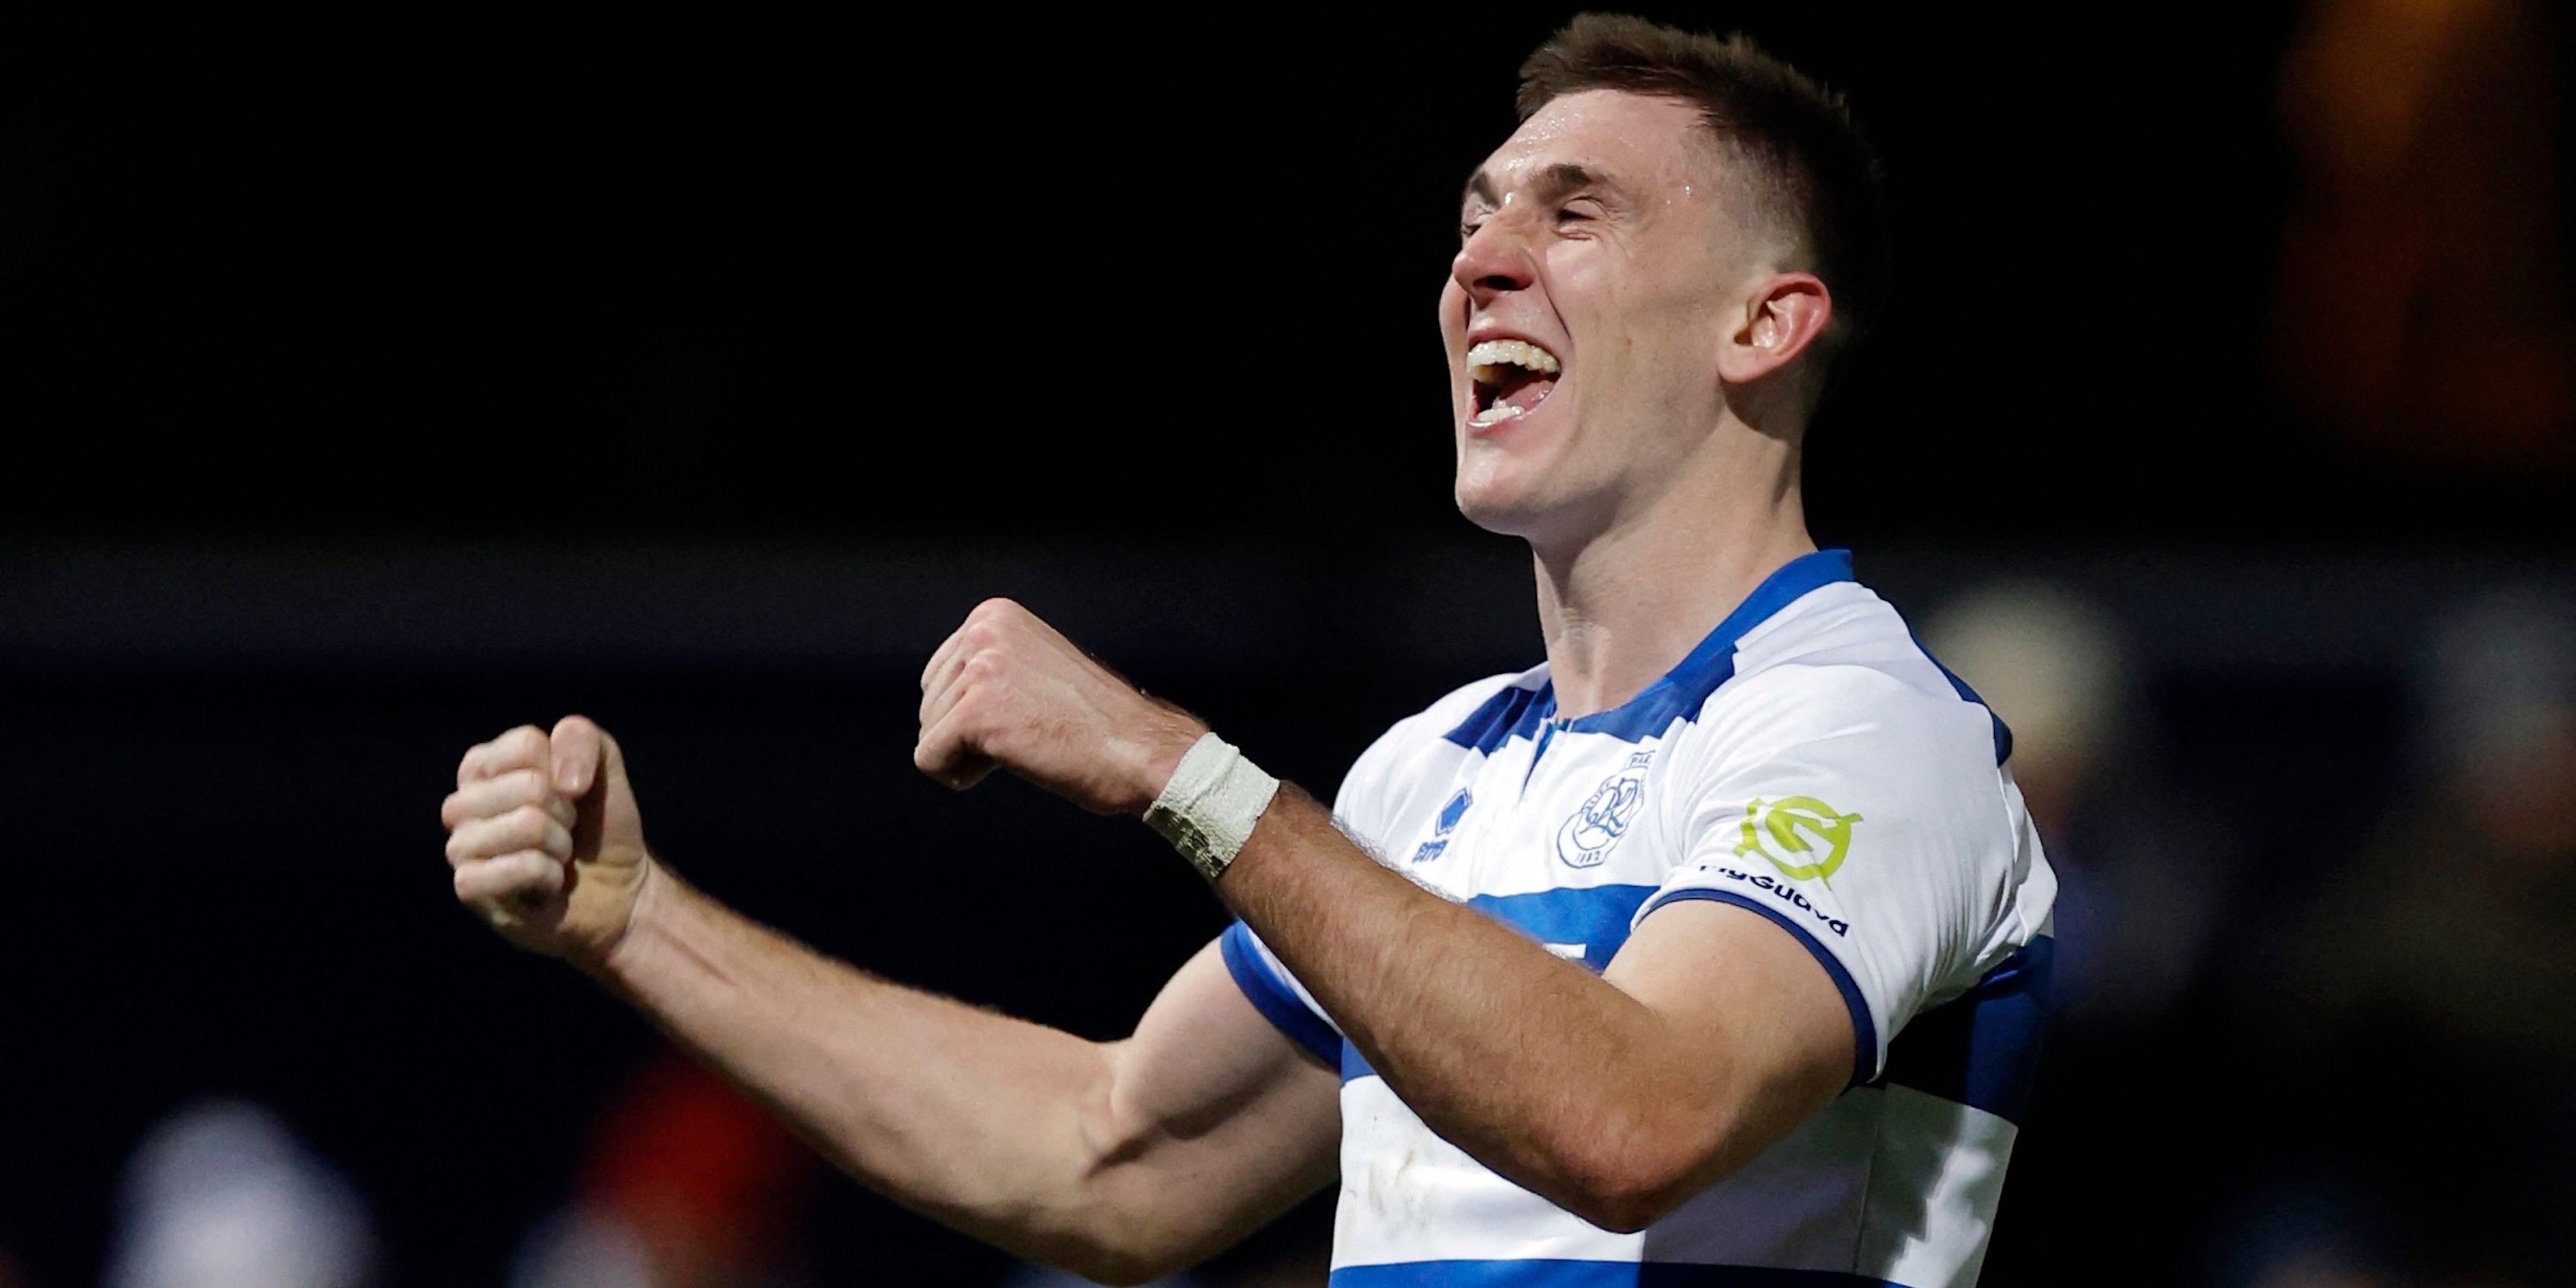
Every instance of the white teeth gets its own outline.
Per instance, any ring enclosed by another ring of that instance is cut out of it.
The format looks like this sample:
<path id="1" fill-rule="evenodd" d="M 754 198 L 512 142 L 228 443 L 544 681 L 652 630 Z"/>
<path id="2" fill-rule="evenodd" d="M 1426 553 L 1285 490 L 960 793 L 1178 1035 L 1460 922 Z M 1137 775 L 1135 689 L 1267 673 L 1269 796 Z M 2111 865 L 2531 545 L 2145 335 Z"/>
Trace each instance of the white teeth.
<path id="1" fill-rule="evenodd" d="M 1560 363 L 1552 353 L 1530 342 L 1516 339 L 1487 340 L 1472 346 L 1467 355 L 1467 361 L 1471 368 L 1488 367 L 1508 363 L 1544 374 L 1556 374 L 1561 370 Z"/>
<path id="2" fill-rule="evenodd" d="M 1553 354 L 1533 343 L 1517 339 L 1494 339 L 1472 345 L 1467 355 L 1471 378 L 1479 385 L 1500 387 L 1508 379 L 1502 368 L 1508 365 L 1551 377 L 1561 371 L 1560 363 Z M 1492 425 L 1523 415 L 1526 410 L 1521 406 L 1498 402 L 1472 417 L 1468 424 L 1479 427 Z"/>

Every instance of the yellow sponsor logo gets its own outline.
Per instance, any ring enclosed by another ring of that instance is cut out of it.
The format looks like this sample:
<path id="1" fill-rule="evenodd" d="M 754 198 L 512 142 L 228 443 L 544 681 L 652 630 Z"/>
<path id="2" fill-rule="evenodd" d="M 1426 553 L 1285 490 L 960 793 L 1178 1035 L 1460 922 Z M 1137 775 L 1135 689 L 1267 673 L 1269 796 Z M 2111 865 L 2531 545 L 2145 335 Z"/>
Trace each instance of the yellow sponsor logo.
<path id="1" fill-rule="evenodd" d="M 1826 881 L 1842 865 L 1851 844 L 1852 825 L 1863 820 L 1859 814 L 1843 814 L 1818 799 L 1800 796 L 1769 802 L 1757 797 L 1748 805 L 1741 826 L 1741 841 L 1734 852 L 1737 857 L 1759 856 L 1788 877 L 1798 880 L 1815 878 Z"/>

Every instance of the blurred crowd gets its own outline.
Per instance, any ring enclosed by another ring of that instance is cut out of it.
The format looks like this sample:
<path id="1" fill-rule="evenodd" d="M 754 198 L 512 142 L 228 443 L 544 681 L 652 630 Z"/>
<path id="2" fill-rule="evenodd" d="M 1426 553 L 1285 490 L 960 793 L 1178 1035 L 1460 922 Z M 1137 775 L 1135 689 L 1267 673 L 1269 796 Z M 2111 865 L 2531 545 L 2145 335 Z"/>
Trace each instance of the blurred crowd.
<path id="1" fill-rule="evenodd" d="M 2361 771 L 2342 798 L 2283 791 L 2265 781 L 2180 783 L 2195 755 L 2145 722 L 2120 623 L 2062 588 L 2028 585 L 1984 589 L 1958 599 L 1925 629 L 1926 641 L 2015 724 L 2015 766 L 2060 877 L 2059 963 L 2044 1082 L 2026 1145 L 2047 1160 L 2015 1176 L 2047 1175 L 2135 1222 L 2125 1237 L 2200 1247 L 2206 1283 L 2284 1288 L 2559 1284 L 2576 1255 L 2563 1214 L 2576 1208 L 2576 602 L 2532 590 L 2488 589 L 2424 623 L 2390 624 L 2425 641 L 2407 687 L 2408 769 L 2387 795 Z M 2043 1242 L 2058 1232 L 2008 1219 L 2004 1229 Z M 2198 1196 L 2172 1192 L 2177 1175 L 2208 1187 Z M 2121 1238 L 2117 1219 L 2074 1224 Z M 2078 1129 L 2051 1140 L 2050 1121 Z"/>
<path id="2" fill-rule="evenodd" d="M 798 1269 L 799 1194 L 812 1173 L 798 1143 L 780 1126 L 708 1071 L 672 1056 L 648 1065 L 610 1102 L 597 1127 L 577 1191 L 528 1230 L 506 1275 L 507 1288 L 795 1288 L 810 1282 Z M 367 1200 L 334 1165 L 310 1150 L 274 1110 L 242 1100 L 206 1099 L 182 1107 L 152 1130 L 127 1165 L 114 1244 L 104 1278 L 107 1288 L 366 1288 L 385 1279 Z"/>

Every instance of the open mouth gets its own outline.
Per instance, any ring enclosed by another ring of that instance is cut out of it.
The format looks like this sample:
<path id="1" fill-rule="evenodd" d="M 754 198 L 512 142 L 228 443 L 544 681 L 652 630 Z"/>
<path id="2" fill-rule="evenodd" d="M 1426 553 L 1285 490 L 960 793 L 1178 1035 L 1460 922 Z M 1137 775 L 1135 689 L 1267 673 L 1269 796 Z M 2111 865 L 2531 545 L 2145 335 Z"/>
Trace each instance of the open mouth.
<path id="1" fill-rule="evenodd" d="M 1557 382 L 1562 367 L 1555 355 L 1535 344 L 1518 338 L 1481 341 L 1468 349 L 1467 360 L 1477 409 L 1468 423 L 1472 426 L 1489 426 L 1527 414 L 1548 397 Z"/>

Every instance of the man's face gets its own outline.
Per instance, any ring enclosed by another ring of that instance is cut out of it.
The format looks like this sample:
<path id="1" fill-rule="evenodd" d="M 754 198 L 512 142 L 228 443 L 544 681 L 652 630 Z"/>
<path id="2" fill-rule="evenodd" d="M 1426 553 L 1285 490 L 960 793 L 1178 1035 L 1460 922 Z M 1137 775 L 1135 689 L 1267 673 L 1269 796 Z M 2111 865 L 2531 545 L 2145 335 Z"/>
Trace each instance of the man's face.
<path id="1" fill-rule="evenodd" d="M 1649 503 L 1705 438 L 1722 406 L 1716 363 L 1736 298 L 1751 279 L 1737 178 L 1690 103 L 1615 91 L 1589 91 L 1557 98 L 1531 118 L 1480 167 L 1463 201 L 1462 246 L 1441 296 L 1441 320 L 1449 358 L 1458 459 L 1455 496 L 1463 513 L 1482 527 L 1546 543 L 1582 539 Z"/>

